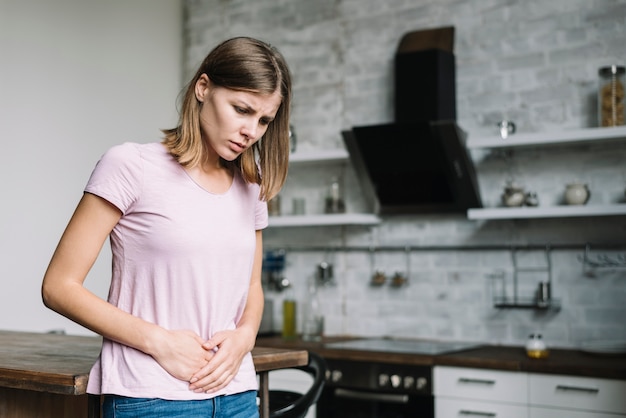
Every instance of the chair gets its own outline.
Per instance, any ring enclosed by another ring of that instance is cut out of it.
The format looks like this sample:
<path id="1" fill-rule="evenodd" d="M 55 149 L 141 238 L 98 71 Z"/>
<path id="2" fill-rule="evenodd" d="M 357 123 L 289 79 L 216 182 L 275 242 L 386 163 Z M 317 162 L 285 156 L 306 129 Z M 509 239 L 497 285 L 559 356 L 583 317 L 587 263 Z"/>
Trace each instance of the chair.
<path id="1" fill-rule="evenodd" d="M 316 403 L 320 396 L 325 383 L 325 378 L 327 367 L 323 358 L 315 353 L 309 351 L 309 356 L 308 365 L 294 368 L 308 373 L 313 376 L 313 382 L 306 393 L 302 394 L 294 392 L 279 390 L 269 390 L 269 400 L 270 418 L 304 418 L 311 406 Z"/>

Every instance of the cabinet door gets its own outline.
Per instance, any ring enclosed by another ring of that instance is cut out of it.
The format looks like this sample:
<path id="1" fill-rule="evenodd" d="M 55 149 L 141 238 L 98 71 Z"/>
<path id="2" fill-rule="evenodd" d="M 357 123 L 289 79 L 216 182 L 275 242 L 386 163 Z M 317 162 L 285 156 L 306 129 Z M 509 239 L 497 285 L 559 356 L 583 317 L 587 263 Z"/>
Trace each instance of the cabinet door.
<path id="1" fill-rule="evenodd" d="M 546 375 L 530 374 L 529 380 L 530 404 L 534 406 L 547 406 L 579 410 L 626 414 L 626 381 L 559 375 Z"/>
<path id="2" fill-rule="evenodd" d="M 551 408 L 529 407 L 529 418 L 603 418 L 611 418 L 626 417 L 626 415 L 607 414 L 595 412 L 560 409 L 556 408 Z"/>
<path id="3" fill-rule="evenodd" d="M 304 394 L 311 386 L 313 382 L 312 376 L 302 371 L 295 369 L 286 369 L 282 370 L 277 370 L 269 372 L 269 390 L 283 390 L 300 393 Z M 305 418 L 316 418 L 316 406 L 314 405 L 309 409 Z"/>
<path id="4" fill-rule="evenodd" d="M 434 371 L 434 392 L 436 397 L 440 396 L 478 400 L 508 402 L 524 404 L 528 404 L 528 378 L 526 373 L 518 372 L 508 372 L 496 370 L 477 369 L 442 366 L 435 366 Z"/>
<path id="5" fill-rule="evenodd" d="M 435 418 L 528 418 L 528 407 L 525 405 L 519 405 L 500 403 L 479 401 L 466 399 L 458 399 L 435 397 Z"/>

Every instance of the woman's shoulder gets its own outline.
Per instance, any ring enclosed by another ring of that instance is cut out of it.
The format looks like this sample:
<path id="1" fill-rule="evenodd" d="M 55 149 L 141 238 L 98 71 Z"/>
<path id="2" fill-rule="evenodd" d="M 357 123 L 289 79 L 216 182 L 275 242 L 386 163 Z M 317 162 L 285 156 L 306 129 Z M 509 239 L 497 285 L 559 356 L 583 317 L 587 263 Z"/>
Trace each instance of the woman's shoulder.
<path id="1" fill-rule="evenodd" d="M 167 151 L 161 143 L 157 142 L 148 143 L 124 142 L 110 147 L 103 155 L 103 159 L 111 160 L 121 162 L 125 162 L 137 160 L 138 161 L 150 156 L 161 155 L 166 155 Z"/>

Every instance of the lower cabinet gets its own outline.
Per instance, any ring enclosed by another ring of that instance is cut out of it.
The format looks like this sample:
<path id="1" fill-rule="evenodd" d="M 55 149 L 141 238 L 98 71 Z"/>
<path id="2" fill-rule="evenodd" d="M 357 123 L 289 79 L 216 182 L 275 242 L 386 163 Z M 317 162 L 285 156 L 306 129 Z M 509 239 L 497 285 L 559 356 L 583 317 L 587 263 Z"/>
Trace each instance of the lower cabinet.
<path id="1" fill-rule="evenodd" d="M 559 375 L 549 375 L 529 374 L 529 402 L 531 406 L 530 418 L 547 418 L 567 416 L 573 418 L 588 418 L 595 417 L 600 418 L 622 416 L 626 416 L 626 381 Z"/>
<path id="2" fill-rule="evenodd" d="M 528 394 L 527 375 L 524 373 L 465 368 L 441 366 L 434 367 L 433 383 L 435 400 L 435 418 L 449 417 L 522 418 L 528 418 Z"/>
<path id="3" fill-rule="evenodd" d="M 283 390 L 305 394 L 311 386 L 313 382 L 312 376 L 302 371 L 295 369 L 286 369 L 282 370 L 274 370 L 269 373 L 269 390 Z M 314 405 L 309 409 L 305 418 L 316 418 L 316 406 Z"/>
<path id="4" fill-rule="evenodd" d="M 519 417 L 540 418 L 609 418 L 626 417 L 626 381 L 572 376 L 542 374 L 440 366 L 436 366 L 434 370 L 435 418 L 462 417 L 498 417 L 515 418 Z"/>

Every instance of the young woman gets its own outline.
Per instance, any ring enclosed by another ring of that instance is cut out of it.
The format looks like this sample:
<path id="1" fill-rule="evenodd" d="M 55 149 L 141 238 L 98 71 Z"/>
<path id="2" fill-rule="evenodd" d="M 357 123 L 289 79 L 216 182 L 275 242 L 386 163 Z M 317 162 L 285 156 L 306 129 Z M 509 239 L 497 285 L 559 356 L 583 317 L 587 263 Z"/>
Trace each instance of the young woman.
<path id="1" fill-rule="evenodd" d="M 178 127 L 164 131 L 164 141 L 146 144 L 126 143 L 110 148 L 97 164 L 85 188 L 85 192 L 58 245 L 43 280 L 42 291 L 44 305 L 103 336 L 102 351 L 89 376 L 88 393 L 103 394 L 103 417 L 257 417 L 256 376 L 251 356 L 263 309 L 263 293 L 261 285 L 262 229 L 268 225 L 267 201 L 277 194 L 286 179 L 289 149 L 288 131 L 291 95 L 291 81 L 288 67 L 279 52 L 261 41 L 244 37 L 227 40 L 210 52 L 185 90 Z M 101 300 L 82 285 L 108 236 L 114 260 L 108 301 Z"/>

